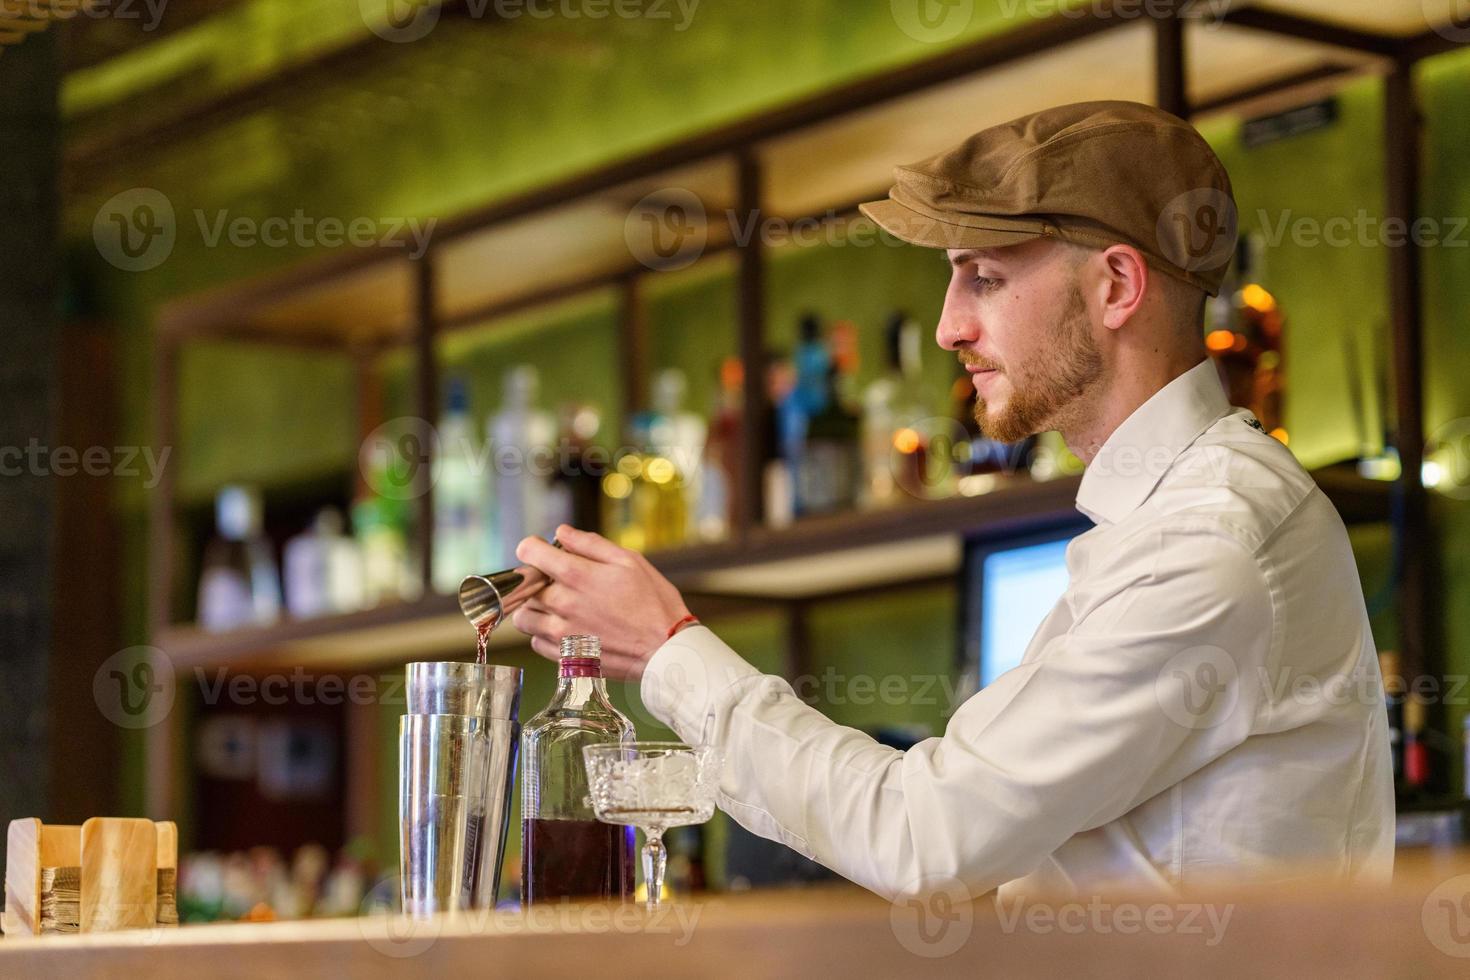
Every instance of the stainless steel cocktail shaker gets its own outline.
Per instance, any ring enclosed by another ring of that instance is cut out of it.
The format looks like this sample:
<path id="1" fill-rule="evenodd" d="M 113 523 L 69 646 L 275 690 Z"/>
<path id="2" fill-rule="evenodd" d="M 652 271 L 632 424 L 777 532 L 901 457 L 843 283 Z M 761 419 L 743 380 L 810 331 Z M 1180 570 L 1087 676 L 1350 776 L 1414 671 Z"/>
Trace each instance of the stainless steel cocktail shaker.
<path id="1" fill-rule="evenodd" d="M 518 711 L 523 671 L 513 667 L 457 662 L 409 663 L 406 680 L 408 713 L 401 718 L 399 783 L 401 899 L 404 913 L 415 917 L 495 905 L 505 844 L 520 729 Z"/>

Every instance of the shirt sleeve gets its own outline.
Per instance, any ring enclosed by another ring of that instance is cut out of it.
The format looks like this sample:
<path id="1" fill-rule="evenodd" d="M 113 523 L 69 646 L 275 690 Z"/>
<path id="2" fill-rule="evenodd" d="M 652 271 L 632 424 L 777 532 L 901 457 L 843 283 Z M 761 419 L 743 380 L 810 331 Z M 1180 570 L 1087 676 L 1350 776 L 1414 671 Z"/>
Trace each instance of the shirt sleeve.
<path id="1" fill-rule="evenodd" d="M 1225 533 L 1152 527 L 1121 545 L 1106 574 L 1089 574 L 1087 590 L 1070 591 L 1061 602 L 1073 604 L 1071 629 L 1029 649 L 1025 661 L 970 698 L 953 714 L 942 737 L 927 739 L 905 753 L 883 746 L 859 730 L 838 726 L 799 699 L 785 680 L 759 673 L 706 627 L 688 627 L 658 649 L 647 666 L 640 690 L 646 706 L 687 741 L 714 743 L 725 758 L 719 805 L 748 830 L 791 847 L 889 899 L 919 893 L 935 878 L 958 881 L 975 896 L 1033 871 L 1071 836 L 1112 821 L 1232 749 L 1254 731 L 1267 704 L 1261 681 L 1273 649 L 1272 606 L 1268 583 L 1252 554 Z"/>

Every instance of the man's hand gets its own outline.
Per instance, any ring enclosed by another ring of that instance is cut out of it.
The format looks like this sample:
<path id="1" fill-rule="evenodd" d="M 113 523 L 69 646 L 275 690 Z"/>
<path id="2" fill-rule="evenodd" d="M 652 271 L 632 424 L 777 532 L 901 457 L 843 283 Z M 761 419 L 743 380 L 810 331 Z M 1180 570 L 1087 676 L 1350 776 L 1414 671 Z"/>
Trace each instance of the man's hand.
<path id="1" fill-rule="evenodd" d="M 531 636 L 533 651 L 554 661 L 558 656 L 561 637 L 571 634 L 594 634 L 601 638 L 604 677 L 640 680 L 647 660 L 666 639 L 668 629 L 689 613 L 678 590 L 639 553 L 619 546 L 599 535 L 562 525 L 555 530 L 560 550 L 540 538 L 528 537 L 517 546 L 516 559 L 545 571 L 553 581 L 511 616 L 516 628 Z"/>

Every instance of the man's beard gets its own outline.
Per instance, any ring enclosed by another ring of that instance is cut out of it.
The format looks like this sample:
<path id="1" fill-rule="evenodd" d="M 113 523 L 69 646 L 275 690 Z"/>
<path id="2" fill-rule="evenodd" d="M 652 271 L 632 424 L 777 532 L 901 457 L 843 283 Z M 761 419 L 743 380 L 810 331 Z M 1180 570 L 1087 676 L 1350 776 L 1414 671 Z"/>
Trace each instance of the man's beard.
<path id="1" fill-rule="evenodd" d="M 1102 355 L 1090 332 L 1085 300 L 1074 282 L 1066 307 L 1051 330 L 1050 342 L 1026 364 L 1005 372 L 1012 388 L 1011 396 L 1001 411 L 992 418 L 987 413 L 987 406 L 983 398 L 976 398 L 975 418 L 985 437 L 1003 443 L 1013 443 L 1035 434 L 1057 427 L 1064 411 L 1089 389 L 1102 373 Z"/>

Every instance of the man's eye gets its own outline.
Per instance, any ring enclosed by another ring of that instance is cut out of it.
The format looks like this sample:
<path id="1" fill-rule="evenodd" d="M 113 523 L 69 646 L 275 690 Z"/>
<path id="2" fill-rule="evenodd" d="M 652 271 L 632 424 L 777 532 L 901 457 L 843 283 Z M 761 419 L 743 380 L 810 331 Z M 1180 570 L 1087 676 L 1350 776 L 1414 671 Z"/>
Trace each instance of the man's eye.
<path id="1" fill-rule="evenodd" d="M 977 276 L 973 278 L 973 283 L 976 289 L 982 292 L 989 292 L 994 290 L 1000 286 L 1001 280 L 983 276 Z"/>

